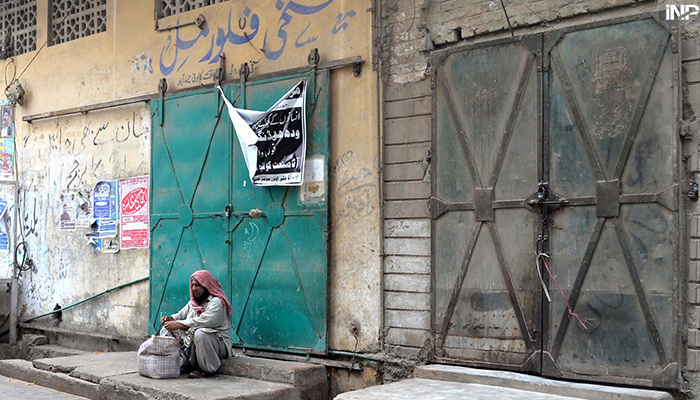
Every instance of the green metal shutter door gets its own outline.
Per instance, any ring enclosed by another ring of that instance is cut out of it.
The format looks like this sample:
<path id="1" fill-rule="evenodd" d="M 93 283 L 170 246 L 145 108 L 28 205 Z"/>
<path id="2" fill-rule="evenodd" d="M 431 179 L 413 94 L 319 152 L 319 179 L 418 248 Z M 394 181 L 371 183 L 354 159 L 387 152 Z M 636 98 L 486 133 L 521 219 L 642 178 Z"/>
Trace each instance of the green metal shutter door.
<path id="1" fill-rule="evenodd" d="M 253 188 L 239 146 L 223 104 L 212 90 L 167 97 L 163 107 L 158 100 L 153 102 L 152 173 L 151 264 L 150 333 L 161 325 L 156 321 L 160 316 L 174 313 L 188 301 L 189 274 L 200 268 L 208 269 L 219 279 L 233 306 L 234 342 L 243 347 L 306 353 L 325 353 L 327 349 L 327 274 L 328 202 L 329 72 L 318 72 L 307 94 L 307 160 L 313 160 L 324 181 L 297 187 Z M 238 85 L 226 86 L 227 97 L 238 107 L 264 111 L 301 79 L 308 79 L 308 74 L 247 83 L 240 92 Z M 258 218 L 250 217 L 251 209 L 259 209 L 264 213 Z M 164 107 L 163 126 L 158 125 Z"/>
<path id="2" fill-rule="evenodd" d="M 261 218 L 245 217 L 232 234 L 233 264 L 233 326 L 244 347 L 269 349 L 308 353 L 325 353 L 327 349 L 327 195 L 312 198 L 308 192 L 303 200 L 300 187 L 251 187 L 240 149 L 235 148 L 232 188 L 234 215 L 247 216 L 252 208 L 264 211 Z M 329 101 L 329 73 L 325 71 L 317 75 L 315 87 L 309 86 L 307 93 L 307 160 L 314 158 L 323 163 L 324 184 L 327 192 L 328 173 Z M 249 83 L 245 88 L 246 109 L 265 110 L 306 75 Z"/>
<path id="3" fill-rule="evenodd" d="M 161 325 L 157 321 L 161 315 L 169 315 L 178 311 L 189 299 L 189 276 L 197 269 L 207 269 L 220 281 L 224 290 L 229 294 L 231 285 L 229 247 L 226 243 L 228 222 L 225 212 L 229 199 L 228 173 L 231 154 L 231 125 L 222 103 L 217 97 L 217 93 L 210 90 L 165 98 L 164 104 L 154 100 L 152 104 L 151 209 L 151 291 L 149 332 L 153 333 Z M 159 125 L 163 111 L 163 126 Z"/>

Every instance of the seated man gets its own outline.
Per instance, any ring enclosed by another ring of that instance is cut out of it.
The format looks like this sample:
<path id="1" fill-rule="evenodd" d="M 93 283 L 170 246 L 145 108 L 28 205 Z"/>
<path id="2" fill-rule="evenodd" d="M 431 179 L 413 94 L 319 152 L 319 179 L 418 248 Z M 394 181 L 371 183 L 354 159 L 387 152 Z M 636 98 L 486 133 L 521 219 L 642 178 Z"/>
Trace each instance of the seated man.
<path id="1" fill-rule="evenodd" d="M 214 374 L 221 364 L 220 359 L 229 357 L 233 354 L 231 334 L 232 325 L 231 321 L 232 309 L 231 304 L 221 289 L 220 283 L 207 270 L 200 270 L 193 273 L 190 279 L 190 295 L 191 299 L 177 314 L 170 316 L 163 316 L 160 320 L 168 331 L 180 331 L 180 335 L 183 339 L 182 358 L 182 373 L 191 372 L 188 377 L 193 378 L 199 378 Z"/>

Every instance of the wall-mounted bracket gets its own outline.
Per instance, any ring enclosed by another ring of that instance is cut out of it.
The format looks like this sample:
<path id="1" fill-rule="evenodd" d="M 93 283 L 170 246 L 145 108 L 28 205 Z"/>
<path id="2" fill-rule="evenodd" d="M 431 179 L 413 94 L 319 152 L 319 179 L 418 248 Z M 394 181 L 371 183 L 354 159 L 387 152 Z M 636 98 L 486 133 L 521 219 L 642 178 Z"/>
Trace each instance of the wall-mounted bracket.
<path id="1" fill-rule="evenodd" d="M 168 26 L 166 27 L 159 27 L 158 16 L 159 12 L 156 12 L 156 31 L 159 32 L 168 31 L 192 25 L 195 25 L 198 29 L 203 30 L 206 25 L 206 19 L 203 14 L 199 14 L 195 20 L 196 21 L 191 21 Z"/>
<path id="2" fill-rule="evenodd" d="M 307 92 L 311 95 L 308 97 L 309 101 L 309 109 L 313 110 L 316 102 L 316 89 L 315 91 L 316 83 L 316 73 L 318 65 L 320 61 L 320 56 L 319 52 L 317 48 L 313 48 L 310 53 L 307 59 L 309 66 L 309 78 L 307 84 Z"/>
<path id="3" fill-rule="evenodd" d="M 362 70 L 362 65 L 361 63 L 357 63 L 353 65 L 353 73 L 356 78 L 361 76 Z"/>
<path id="4" fill-rule="evenodd" d="M 240 84 L 240 92 L 241 106 L 239 107 L 246 108 L 246 85 L 247 79 L 250 74 L 250 69 L 247 63 L 243 63 L 240 68 L 239 72 Z"/>
<path id="5" fill-rule="evenodd" d="M 159 126 L 163 127 L 164 119 L 164 98 L 166 91 L 167 93 L 168 86 L 166 78 L 162 78 L 159 83 L 158 88 L 159 93 L 160 97 L 160 117 Z"/>
<path id="6" fill-rule="evenodd" d="M 215 71 L 214 79 L 216 86 L 221 86 L 221 84 L 225 79 L 225 53 L 222 53 L 219 57 L 219 66 L 216 72 Z"/>

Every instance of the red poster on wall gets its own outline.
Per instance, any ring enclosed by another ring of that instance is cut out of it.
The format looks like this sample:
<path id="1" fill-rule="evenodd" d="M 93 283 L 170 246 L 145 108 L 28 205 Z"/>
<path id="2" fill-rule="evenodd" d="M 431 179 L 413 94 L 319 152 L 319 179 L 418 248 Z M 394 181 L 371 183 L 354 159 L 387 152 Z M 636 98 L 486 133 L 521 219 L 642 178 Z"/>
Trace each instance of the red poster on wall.
<path id="1" fill-rule="evenodd" d="M 120 180 L 120 192 L 121 250 L 127 249 L 148 248 L 150 239 L 149 222 L 149 176 L 142 176 L 140 177 L 126 178 Z"/>

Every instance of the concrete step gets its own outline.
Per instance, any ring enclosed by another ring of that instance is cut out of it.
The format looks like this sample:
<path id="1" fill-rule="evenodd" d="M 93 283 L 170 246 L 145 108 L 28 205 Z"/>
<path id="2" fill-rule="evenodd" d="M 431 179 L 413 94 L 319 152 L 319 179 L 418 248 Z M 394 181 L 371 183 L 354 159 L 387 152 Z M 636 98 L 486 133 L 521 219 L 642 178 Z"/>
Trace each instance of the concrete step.
<path id="1" fill-rule="evenodd" d="M 89 353 L 73 356 L 42 359 L 38 359 L 33 361 L 34 368 L 45 371 L 66 373 L 72 377 L 81 379 L 98 384 L 104 378 L 119 375 L 134 373 L 138 372 L 136 352 L 106 352 L 104 353 Z"/>
<path id="2" fill-rule="evenodd" d="M 326 370 L 324 366 L 313 364 L 238 355 L 223 361 L 218 372 L 228 375 L 291 385 L 297 389 L 303 398 L 318 400 L 328 399 L 329 383 Z"/>
<path id="3" fill-rule="evenodd" d="M 334 399 L 339 400 L 406 400 L 410 399 L 433 400 L 492 400 L 496 399 L 519 400 L 575 400 L 575 398 L 533 392 L 478 384 L 471 384 L 415 378 L 356 391 L 343 393 Z"/>
<path id="4" fill-rule="evenodd" d="M 45 345 L 40 345 L 29 347 L 27 351 L 27 358 L 31 360 L 71 356 L 86 354 L 92 354 L 86 351 L 73 349 L 65 347 L 54 345 L 47 344 Z"/>
<path id="5" fill-rule="evenodd" d="M 101 377 L 99 385 L 61 372 L 51 372 L 33 367 L 31 362 L 24 360 L 0 360 L 0 375 L 21 380 L 67 393 L 95 400 L 133 400 L 156 399 L 189 400 L 260 400 L 305 399 L 294 386 L 283 384 L 223 375 L 218 375 L 211 378 L 192 380 L 184 376 L 177 379 L 155 380 L 144 377 L 136 373 Z M 65 368 L 67 364 L 61 363 L 61 368 Z M 72 372 L 77 371 L 77 366 Z"/>
<path id="6" fill-rule="evenodd" d="M 7 363 L 0 368 L 0 374 L 19 379 L 37 380 L 37 384 L 59 390 L 66 386 L 84 382 L 90 390 L 97 391 L 93 398 L 112 400 L 123 400 L 155 398 L 183 400 L 196 399 L 226 400 L 231 399 L 293 399 L 324 400 L 328 398 L 328 381 L 324 367 L 318 365 L 240 356 L 224 360 L 219 374 L 211 378 L 194 380 L 183 377 L 177 379 L 155 380 L 140 376 L 137 372 L 137 352 L 85 353 L 73 356 L 39 359 L 33 361 L 15 360 L 20 363 Z M 67 391 L 73 394 L 86 395 Z M 210 388 L 216 386 L 216 391 Z"/>
<path id="7" fill-rule="evenodd" d="M 37 369 L 33 367 L 31 361 L 15 359 L 16 360 L 6 360 L 0 361 L 0 375 L 28 382 L 78 396 L 85 397 L 89 399 L 98 400 L 102 399 L 99 392 L 99 385 L 64 374 L 54 373 Z"/>
<path id="8" fill-rule="evenodd" d="M 213 377 L 200 379 L 189 379 L 185 376 L 175 379 L 156 380 L 144 377 L 138 374 L 129 374 L 105 378 L 101 381 L 99 387 L 104 400 L 133 400 L 156 399 L 181 400 L 285 400 L 299 400 L 304 399 L 296 389 L 290 385 L 225 375 L 217 375 Z"/>
<path id="9" fill-rule="evenodd" d="M 23 334 L 21 340 L 24 348 L 28 349 L 29 348 L 41 345 L 48 345 L 49 343 L 48 339 L 45 335 L 31 334 Z"/>
<path id="10" fill-rule="evenodd" d="M 418 378 L 461 383 L 487 385 L 504 388 L 508 388 L 537 393 L 544 393 L 563 396 L 571 396 L 577 398 L 595 400 L 673 400 L 672 396 L 668 393 L 660 391 L 614 387 L 610 386 L 559 381 L 535 376 L 511 372 L 442 365 L 427 365 L 417 367 L 414 371 L 414 377 Z"/>

